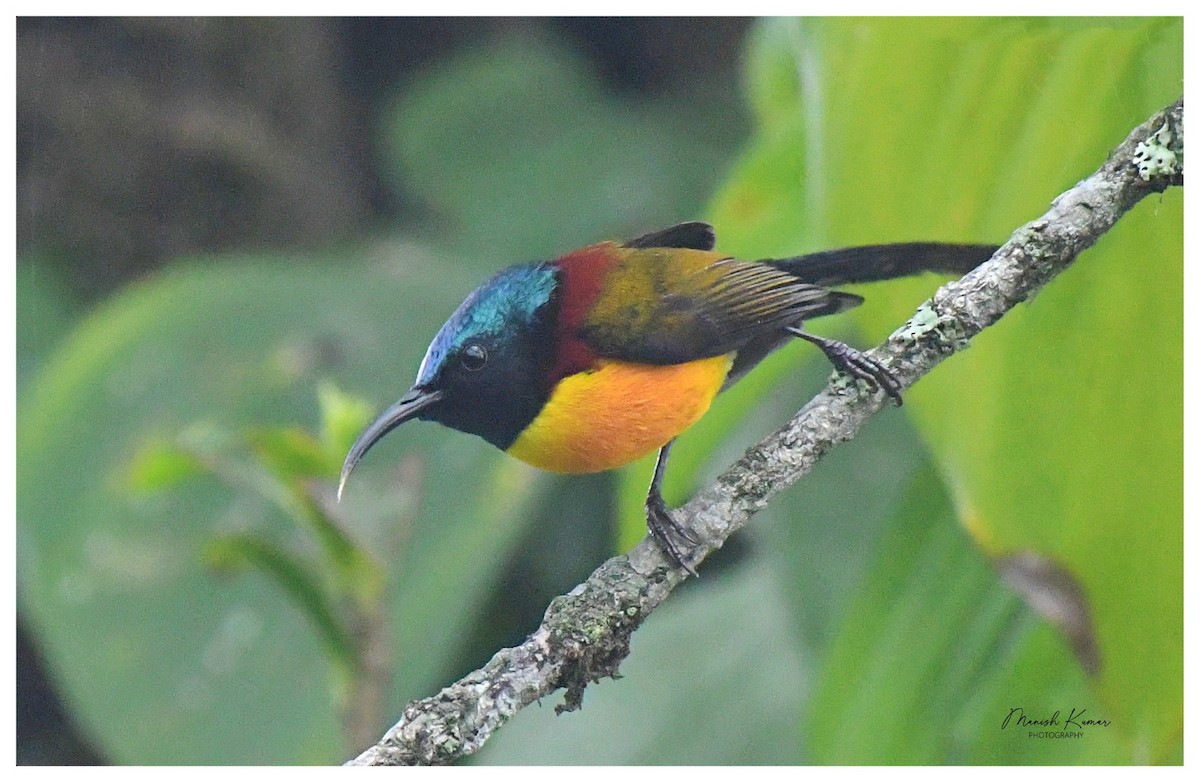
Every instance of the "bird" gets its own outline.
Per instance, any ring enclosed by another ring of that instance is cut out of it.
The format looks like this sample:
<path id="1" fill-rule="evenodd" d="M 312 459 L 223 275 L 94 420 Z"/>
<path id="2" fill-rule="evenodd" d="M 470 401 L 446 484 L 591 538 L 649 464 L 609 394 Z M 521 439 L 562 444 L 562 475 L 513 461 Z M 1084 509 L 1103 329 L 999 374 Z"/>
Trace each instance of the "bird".
<path id="1" fill-rule="evenodd" d="M 659 451 L 645 505 L 648 530 L 673 566 L 696 575 L 686 549 L 700 541 L 676 519 L 662 496 L 663 477 L 674 440 L 705 414 L 716 395 L 739 381 L 771 352 L 796 338 L 815 344 L 836 368 L 902 404 L 901 383 L 888 366 L 845 343 L 806 332 L 804 322 L 859 306 L 865 299 L 832 286 L 885 280 L 924 272 L 965 273 L 993 255 L 996 245 L 916 242 L 861 246 L 777 259 L 743 261 L 717 251 L 715 231 L 708 222 L 684 222 L 622 242 L 604 240 L 550 260 L 508 266 L 467 296 L 430 342 L 411 388 L 364 429 L 345 456 L 337 492 L 339 501 L 351 473 L 362 457 L 385 435 L 410 419 L 433 421 L 480 438 L 530 465 L 551 472 L 578 474 L 610 470 Z"/>

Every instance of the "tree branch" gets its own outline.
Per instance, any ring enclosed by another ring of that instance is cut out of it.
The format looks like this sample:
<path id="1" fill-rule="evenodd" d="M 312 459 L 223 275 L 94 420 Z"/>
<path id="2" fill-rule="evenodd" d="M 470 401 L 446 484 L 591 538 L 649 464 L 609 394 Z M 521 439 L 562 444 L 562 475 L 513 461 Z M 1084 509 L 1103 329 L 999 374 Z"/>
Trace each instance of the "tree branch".
<path id="1" fill-rule="evenodd" d="M 495 730 L 521 708 L 564 687 L 567 693 L 559 710 L 578 709 L 586 684 L 614 674 L 628 652 L 630 635 L 684 578 L 671 567 L 649 536 L 627 555 L 611 558 L 574 590 L 552 601 L 539 628 L 520 646 L 499 651 L 486 665 L 431 697 L 409 703 L 398 723 L 374 746 L 349 763 L 353 765 L 444 764 L 477 751 Z M 1032 297 L 1146 195 L 1183 183 L 1183 99 L 1136 128 L 1096 173 L 1058 197 L 1043 216 L 1018 229 L 993 258 L 958 280 L 946 284 L 873 354 L 893 368 L 906 389 L 1020 302 Z M 749 450 L 747 454 L 677 512 L 677 518 L 703 540 L 692 552 L 697 564 L 771 501 L 773 496 L 804 476 L 833 445 L 852 439 L 864 423 L 886 403 L 883 395 L 837 377 L 780 430 Z"/>

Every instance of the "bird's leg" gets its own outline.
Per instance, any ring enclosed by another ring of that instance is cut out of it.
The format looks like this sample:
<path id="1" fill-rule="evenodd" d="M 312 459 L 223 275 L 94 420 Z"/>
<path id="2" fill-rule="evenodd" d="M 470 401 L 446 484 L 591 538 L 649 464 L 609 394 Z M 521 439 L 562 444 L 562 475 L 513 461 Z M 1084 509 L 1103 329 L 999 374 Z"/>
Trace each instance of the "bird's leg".
<path id="1" fill-rule="evenodd" d="M 646 500 L 647 525 L 651 534 L 662 550 L 672 562 L 694 576 L 698 575 L 690 565 L 674 539 L 676 537 L 691 545 L 696 545 L 699 541 L 695 534 L 678 523 L 667 506 L 661 492 L 662 481 L 673 440 L 660 449 L 652 480 Z"/>
<path id="2" fill-rule="evenodd" d="M 835 368 L 857 378 L 874 384 L 894 400 L 897 406 L 902 405 L 901 388 L 899 380 L 889 368 L 862 352 L 842 342 L 813 335 L 803 331 L 797 326 L 788 326 L 784 329 L 789 333 L 812 343 L 822 350 Z"/>

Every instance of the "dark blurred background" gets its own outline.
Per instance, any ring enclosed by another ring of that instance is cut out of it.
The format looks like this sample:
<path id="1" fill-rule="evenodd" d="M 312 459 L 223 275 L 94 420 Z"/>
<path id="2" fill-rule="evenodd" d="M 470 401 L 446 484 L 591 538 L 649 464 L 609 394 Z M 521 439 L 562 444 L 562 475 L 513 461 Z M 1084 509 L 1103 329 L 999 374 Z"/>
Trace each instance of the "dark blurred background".
<path id="1" fill-rule="evenodd" d="M 380 181 L 378 118 L 410 74 L 460 49 L 505 36 L 544 36 L 581 54 L 610 90 L 655 99 L 707 86 L 713 93 L 735 93 L 738 75 L 736 57 L 748 19 L 487 18 L 423 19 L 23 19 L 17 21 L 17 190 L 19 251 L 32 247 L 61 262 L 77 295 L 91 300 L 170 258 L 234 248 L 314 248 L 359 235 L 374 225 L 412 222 L 421 208 L 400 183 Z M 742 120 L 736 116 L 717 116 L 722 125 Z M 713 105 L 728 114 L 728 100 Z"/>
<path id="2" fill-rule="evenodd" d="M 65 306 L 80 313 L 123 284 L 174 259 L 230 250 L 314 250 L 403 226 L 436 225 L 436 218 L 402 179 L 381 177 L 379 118 L 413 73 L 480 42 L 511 36 L 549 39 L 576 52 L 611 92 L 642 102 L 661 102 L 718 130 L 730 153 L 749 126 L 738 98 L 738 52 L 749 23 L 746 19 L 577 18 L 333 19 L 100 19 L 22 18 L 17 21 L 17 257 L 32 258 L 64 288 Z M 72 730 L 70 717 L 39 665 L 38 644 L 17 614 L 17 762 L 23 764 L 103 763 L 106 759 Z"/>

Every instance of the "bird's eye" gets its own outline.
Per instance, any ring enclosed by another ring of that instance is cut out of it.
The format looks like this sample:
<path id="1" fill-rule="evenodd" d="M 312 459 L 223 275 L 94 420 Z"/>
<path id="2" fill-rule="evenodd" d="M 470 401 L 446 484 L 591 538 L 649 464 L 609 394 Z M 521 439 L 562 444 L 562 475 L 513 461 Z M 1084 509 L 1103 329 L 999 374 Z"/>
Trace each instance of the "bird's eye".
<path id="1" fill-rule="evenodd" d="M 480 343 L 468 343 L 461 352 L 460 357 L 461 366 L 470 371 L 477 371 L 483 368 L 487 362 L 488 356 L 487 351 Z"/>

